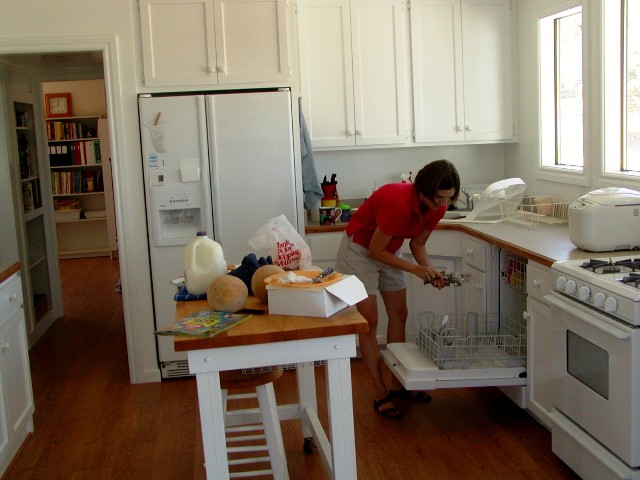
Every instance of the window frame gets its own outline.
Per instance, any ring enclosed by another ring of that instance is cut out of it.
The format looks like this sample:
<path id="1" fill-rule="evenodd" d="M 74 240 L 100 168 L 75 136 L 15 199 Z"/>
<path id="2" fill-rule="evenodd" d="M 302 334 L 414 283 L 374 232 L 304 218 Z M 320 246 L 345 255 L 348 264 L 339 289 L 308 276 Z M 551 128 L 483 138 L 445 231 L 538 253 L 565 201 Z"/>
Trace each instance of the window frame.
<path id="1" fill-rule="evenodd" d="M 585 6 L 582 1 L 557 2 L 538 12 L 538 90 L 539 126 L 539 150 L 537 170 L 537 178 L 544 180 L 587 186 L 589 177 L 590 167 L 588 152 L 587 132 L 588 128 L 587 115 L 588 104 L 587 99 L 587 87 L 590 79 L 585 73 L 585 58 L 587 50 L 585 38 L 587 29 L 585 18 Z M 582 34 L 583 130 L 583 167 L 576 166 L 555 164 L 558 152 L 557 131 L 557 110 L 556 81 L 557 77 L 556 60 L 557 47 L 555 20 L 578 12 L 582 13 Z M 545 161 L 545 157 L 553 153 L 553 164 Z M 554 99 L 551 101 L 542 101 L 550 98 Z"/>

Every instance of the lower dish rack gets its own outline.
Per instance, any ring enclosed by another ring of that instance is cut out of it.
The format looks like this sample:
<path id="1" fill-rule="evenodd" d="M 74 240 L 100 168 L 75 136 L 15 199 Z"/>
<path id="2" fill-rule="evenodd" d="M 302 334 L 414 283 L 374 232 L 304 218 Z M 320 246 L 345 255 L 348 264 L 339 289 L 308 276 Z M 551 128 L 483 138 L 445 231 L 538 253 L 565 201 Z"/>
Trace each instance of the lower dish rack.
<path id="1" fill-rule="evenodd" d="M 526 366 L 527 329 L 525 320 L 516 320 L 498 313 L 487 313 L 479 314 L 471 313 L 450 315 L 446 314 L 438 315 L 431 313 L 421 314 L 416 345 L 426 355 L 441 369 L 498 368 L 509 368 Z"/>

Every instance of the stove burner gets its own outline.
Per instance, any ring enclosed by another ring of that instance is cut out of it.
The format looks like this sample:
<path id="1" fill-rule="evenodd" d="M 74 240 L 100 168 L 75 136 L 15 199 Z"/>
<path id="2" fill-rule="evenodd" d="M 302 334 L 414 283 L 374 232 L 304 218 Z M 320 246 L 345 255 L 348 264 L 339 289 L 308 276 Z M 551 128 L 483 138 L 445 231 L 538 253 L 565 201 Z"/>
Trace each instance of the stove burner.
<path id="1" fill-rule="evenodd" d="M 585 262 L 580 266 L 585 269 L 586 269 L 598 274 L 618 273 L 622 270 L 618 266 L 611 261 L 611 259 L 605 260 L 590 259 L 589 261 Z M 640 267 L 640 263 L 638 266 Z"/>
<path id="2" fill-rule="evenodd" d="M 629 268 L 632 272 L 640 271 L 640 258 L 636 258 L 632 259 L 628 259 L 620 260 L 615 262 L 614 265 L 616 265 Z"/>
<path id="3" fill-rule="evenodd" d="M 628 285 L 632 286 L 636 288 L 640 288 L 640 273 L 631 272 L 628 276 L 625 276 L 621 279 L 619 281 L 627 285 Z"/>

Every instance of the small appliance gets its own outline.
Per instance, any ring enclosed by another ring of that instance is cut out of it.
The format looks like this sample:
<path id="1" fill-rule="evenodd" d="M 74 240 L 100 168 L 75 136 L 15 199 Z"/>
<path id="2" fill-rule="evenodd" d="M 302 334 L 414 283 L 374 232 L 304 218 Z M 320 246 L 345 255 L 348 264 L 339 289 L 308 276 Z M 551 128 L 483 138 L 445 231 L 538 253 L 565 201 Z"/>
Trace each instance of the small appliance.
<path id="1" fill-rule="evenodd" d="M 592 191 L 574 201 L 569 207 L 568 213 L 570 241 L 580 249 L 596 252 L 604 251 L 627 250 L 640 248 L 640 192 L 626 188 L 616 187 L 610 187 Z"/>

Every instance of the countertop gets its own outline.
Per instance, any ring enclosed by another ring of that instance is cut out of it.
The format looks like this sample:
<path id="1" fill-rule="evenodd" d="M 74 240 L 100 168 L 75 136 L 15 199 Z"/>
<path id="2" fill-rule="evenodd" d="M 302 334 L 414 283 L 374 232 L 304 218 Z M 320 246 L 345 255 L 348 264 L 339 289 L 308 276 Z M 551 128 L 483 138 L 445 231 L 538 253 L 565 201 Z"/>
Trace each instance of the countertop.
<path id="1" fill-rule="evenodd" d="M 174 336 L 174 346 L 176 351 L 182 351 L 278 342 L 363 333 L 368 332 L 369 326 L 365 319 L 359 314 L 354 306 L 342 310 L 327 318 L 292 315 L 276 315 L 267 313 L 267 306 L 251 295 L 244 308 L 264 311 L 264 313 L 253 313 L 251 319 L 213 337 L 209 338 L 195 338 L 183 336 Z M 176 313 L 176 319 L 182 318 L 192 313 L 210 309 L 205 299 L 200 301 L 177 302 Z"/>
<path id="2" fill-rule="evenodd" d="M 16 272 L 20 270 L 20 262 L 16 262 L 12 264 L 3 269 L 0 273 L 0 283 L 4 282 L 6 280 L 12 275 Z"/>
<path id="3" fill-rule="evenodd" d="M 475 223 L 451 220 L 443 220 L 438 225 L 436 230 L 455 230 L 463 232 L 488 242 L 543 265 L 550 266 L 556 261 L 596 258 L 627 255 L 634 256 L 640 256 L 639 251 L 590 252 L 579 249 L 569 240 L 569 231 L 568 224 L 546 224 L 540 223 L 534 226 L 527 226 L 507 221 L 502 221 L 495 223 Z M 345 230 L 346 224 L 339 224 L 328 226 L 310 223 L 305 230 L 305 234 L 311 234 L 341 231 Z"/>

